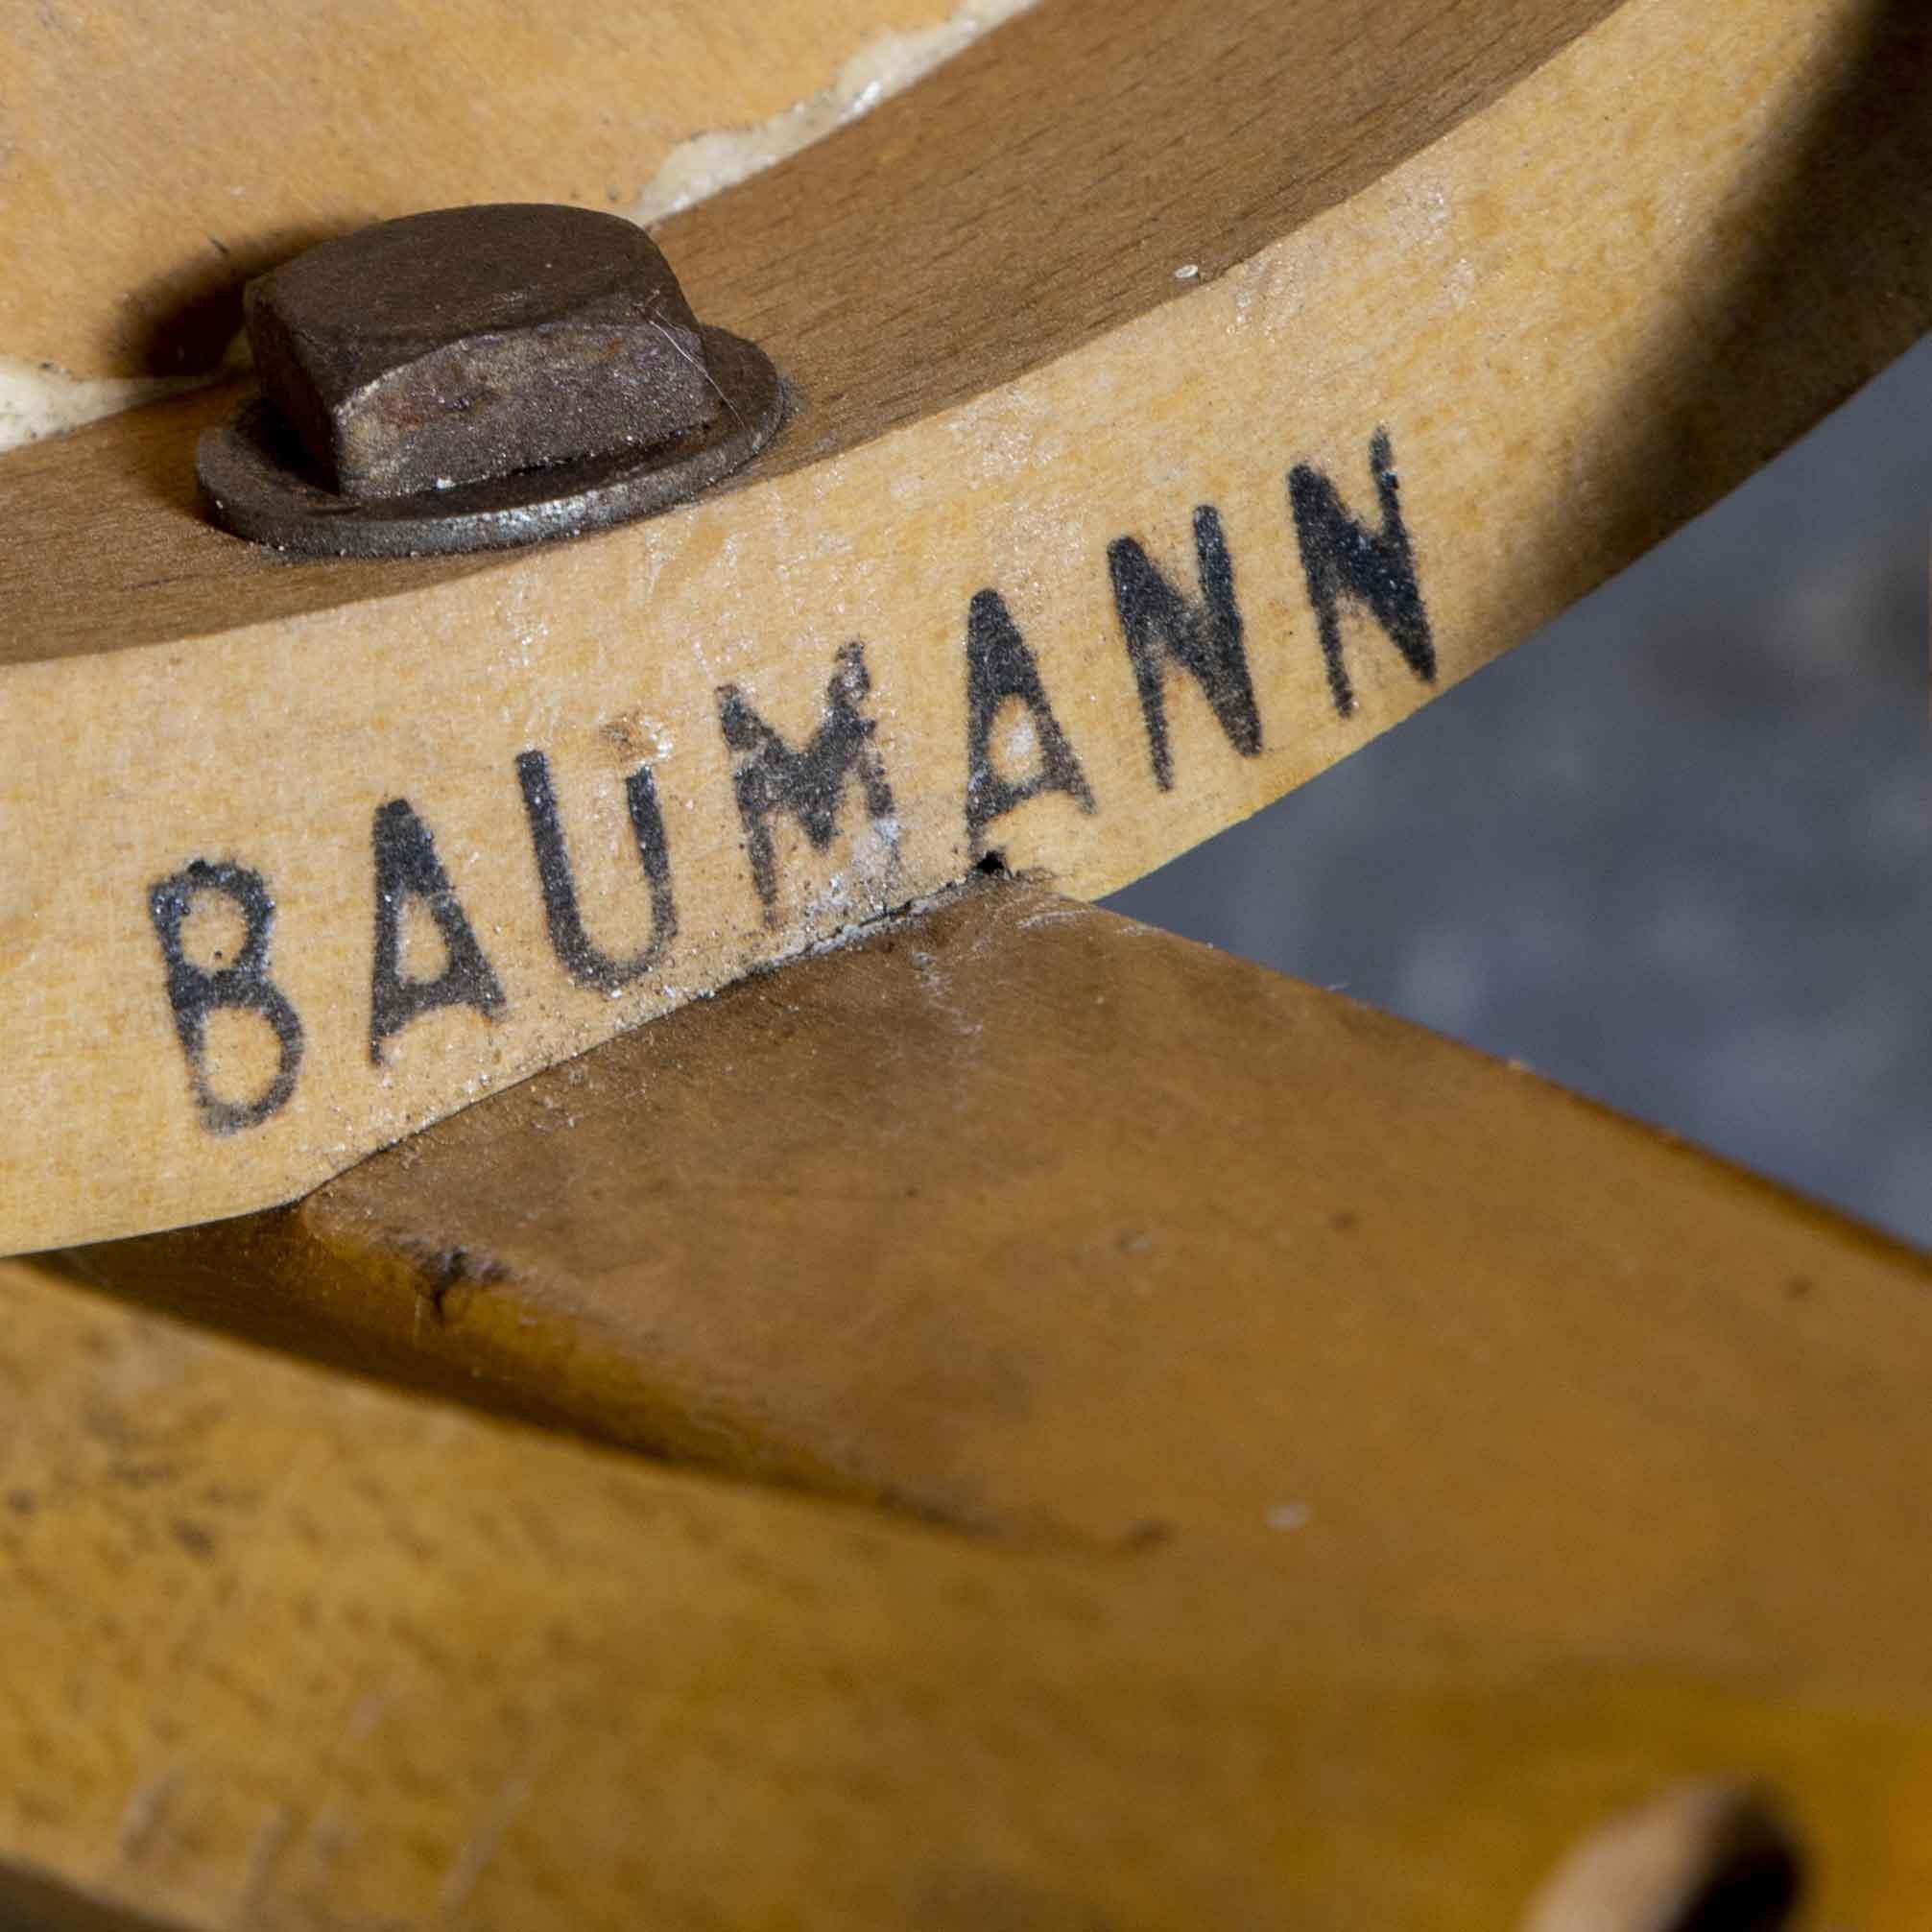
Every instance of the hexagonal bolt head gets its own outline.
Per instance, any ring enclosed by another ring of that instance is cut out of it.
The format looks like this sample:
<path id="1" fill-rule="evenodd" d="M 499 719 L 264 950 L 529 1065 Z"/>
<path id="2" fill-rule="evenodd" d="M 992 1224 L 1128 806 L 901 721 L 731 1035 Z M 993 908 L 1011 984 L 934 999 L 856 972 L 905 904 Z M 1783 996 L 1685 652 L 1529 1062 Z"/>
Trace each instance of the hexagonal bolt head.
<path id="1" fill-rule="evenodd" d="M 497 203 L 402 217 L 317 247 L 249 285 L 246 323 L 263 386 L 330 489 L 356 498 L 394 497 L 472 483 L 555 464 L 672 442 L 705 427 L 719 408 L 696 322 L 662 253 L 642 230 L 621 218 L 563 205 Z"/>

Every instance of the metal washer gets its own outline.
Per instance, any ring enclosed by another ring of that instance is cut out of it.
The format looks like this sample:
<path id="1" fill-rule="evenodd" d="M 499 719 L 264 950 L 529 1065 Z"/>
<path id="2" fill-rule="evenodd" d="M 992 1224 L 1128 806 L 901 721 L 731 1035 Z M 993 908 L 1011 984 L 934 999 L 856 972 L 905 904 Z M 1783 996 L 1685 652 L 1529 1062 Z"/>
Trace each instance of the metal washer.
<path id="1" fill-rule="evenodd" d="M 701 327 L 706 362 L 725 407 L 704 432 L 670 445 L 562 464 L 453 489 L 389 499 L 350 499 L 313 483 L 299 466 L 298 446 L 261 398 L 246 403 L 228 422 L 203 432 L 196 450 L 197 477 L 215 521 L 240 537 L 298 556 L 395 557 L 509 548 L 615 526 L 674 506 L 695 496 L 743 466 L 772 440 L 787 414 L 784 386 L 770 359 L 753 344 L 716 327 Z"/>

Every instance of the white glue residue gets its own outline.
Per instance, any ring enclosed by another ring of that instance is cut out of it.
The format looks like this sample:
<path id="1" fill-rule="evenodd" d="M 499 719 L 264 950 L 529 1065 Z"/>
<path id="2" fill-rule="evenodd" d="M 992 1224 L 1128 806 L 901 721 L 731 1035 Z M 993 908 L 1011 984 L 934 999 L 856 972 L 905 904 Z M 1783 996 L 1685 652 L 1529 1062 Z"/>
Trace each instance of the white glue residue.
<path id="1" fill-rule="evenodd" d="M 966 0 L 945 20 L 928 29 L 882 34 L 847 59 L 829 86 L 755 127 L 712 131 L 691 137 L 672 151 L 630 211 L 631 218 L 645 225 L 660 221 L 788 157 L 914 83 L 983 34 L 1024 10 L 1034 0 Z"/>
<path id="2" fill-rule="evenodd" d="M 686 139 L 671 152 L 628 214 L 639 224 L 654 223 L 707 198 L 793 155 L 917 82 L 983 34 L 1034 4 L 1034 0 L 966 0 L 946 20 L 927 29 L 880 35 L 844 62 L 831 85 L 755 127 L 707 132 Z M 75 428 L 124 410 L 161 400 L 215 380 L 229 370 L 203 377 L 76 377 L 53 364 L 0 355 L 0 452 Z"/>
<path id="3" fill-rule="evenodd" d="M 169 397 L 212 379 L 205 377 L 76 377 L 53 365 L 0 355 L 0 451 L 75 428 L 114 413 Z"/>

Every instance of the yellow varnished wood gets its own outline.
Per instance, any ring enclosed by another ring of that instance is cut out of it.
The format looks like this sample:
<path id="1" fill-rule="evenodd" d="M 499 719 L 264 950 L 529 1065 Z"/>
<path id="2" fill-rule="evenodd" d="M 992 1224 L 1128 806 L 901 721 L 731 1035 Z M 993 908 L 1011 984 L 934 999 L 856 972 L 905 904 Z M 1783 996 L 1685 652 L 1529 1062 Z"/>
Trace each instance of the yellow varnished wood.
<path id="1" fill-rule="evenodd" d="M 1457 1932 L 1512 1923 L 1575 1836 L 1659 1785 L 1715 1773 L 1775 1785 L 1810 1848 L 1819 1923 L 1909 1924 L 1932 1879 L 1932 1717 L 1921 1699 L 1814 1698 L 1747 1643 L 1729 1670 L 1679 1671 L 1640 1658 L 1452 1633 L 1419 1604 L 1392 1617 L 1311 1587 L 1318 1528 L 1246 1551 L 1182 1535 L 1133 1554 L 1030 1553 L 648 1466 L 257 1355 L 96 1302 L 18 1265 L 4 1270 L 0 1512 L 0 1904 L 29 1900 L 43 1923 L 343 1932 L 424 1926 L 527 1932 L 702 1923 L 871 1928 L 1430 1924 Z"/>
<path id="2" fill-rule="evenodd" d="M 1134 923 L 1022 887 L 973 894 L 854 947 L 751 981 L 499 1096 L 357 1168 L 289 1211 L 77 1252 L 83 1276 L 268 1340 L 756 1480 L 822 1490 L 1020 1544 L 1171 1551 L 1184 1568 L 1266 1549 L 1332 1614 L 1394 1629 L 1418 1616 L 1467 1633 L 1697 1672 L 1740 1671 L 1815 1698 L 1913 1705 L 1928 1693 L 1922 1471 L 1932 1465 L 1932 1429 L 1918 1393 L 1932 1371 L 1932 1268 L 1920 1258 L 1658 1134 L 1405 1023 Z"/>

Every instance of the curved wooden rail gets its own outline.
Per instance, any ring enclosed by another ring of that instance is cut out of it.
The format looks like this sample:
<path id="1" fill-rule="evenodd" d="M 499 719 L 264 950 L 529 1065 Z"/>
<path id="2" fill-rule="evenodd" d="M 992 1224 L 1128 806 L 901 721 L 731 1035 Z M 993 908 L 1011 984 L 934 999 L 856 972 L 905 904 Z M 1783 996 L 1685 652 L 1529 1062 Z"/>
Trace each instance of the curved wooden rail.
<path id="1" fill-rule="evenodd" d="M 1691 11 L 1651 0 L 1293 9 L 1052 0 L 863 122 L 665 228 L 700 312 L 764 342 L 799 389 L 802 410 L 775 454 L 730 492 L 626 533 L 484 565 L 287 567 L 204 527 L 188 502 L 189 445 L 212 404 L 172 404 L 14 455 L 0 469 L 10 557 L 0 594 L 0 817 L 10 851 L 0 965 L 0 1248 L 24 1248 L 186 1222 L 290 1197 L 398 1135 L 654 1014 L 957 879 L 988 851 L 1082 895 L 1105 892 L 1279 794 L 1505 647 L 1739 477 L 1918 334 L 1932 315 L 1927 31 L 1915 11 L 1848 0 L 1729 0 Z"/>
<path id="2" fill-rule="evenodd" d="M 218 397 L 135 415 L 0 464 L 0 1247 L 132 1230 L 282 1198 L 403 1131 L 766 961 L 837 935 L 854 942 L 526 1081 L 276 1210 L 0 1267 L 0 1918 L 100 1932 L 384 1927 L 1424 1925 L 1634 1925 L 1749 1808 L 1648 1795 L 1689 1779 L 1772 1786 L 1797 1827 L 1817 1923 L 1899 1923 L 1932 1886 L 1932 1571 L 1921 1560 L 1927 1264 L 1701 1157 L 1414 1029 L 1025 885 L 950 887 L 987 857 L 1096 893 L 1295 783 L 1492 654 L 1775 449 L 1932 317 L 1932 31 L 1915 8 L 1827 0 L 1267 7 L 1052 0 L 892 108 L 667 229 L 703 312 L 765 339 L 801 390 L 792 435 L 741 487 L 648 526 L 489 564 L 288 568 L 207 531 L 187 499 L 188 447 Z M 543 110 L 595 88 L 577 46 L 490 74 L 521 192 L 567 192 Z M 75 1276 L 403 1385 L 382 1388 L 95 1301 Z M 325 215 L 410 175 L 362 152 L 304 179 Z"/>

